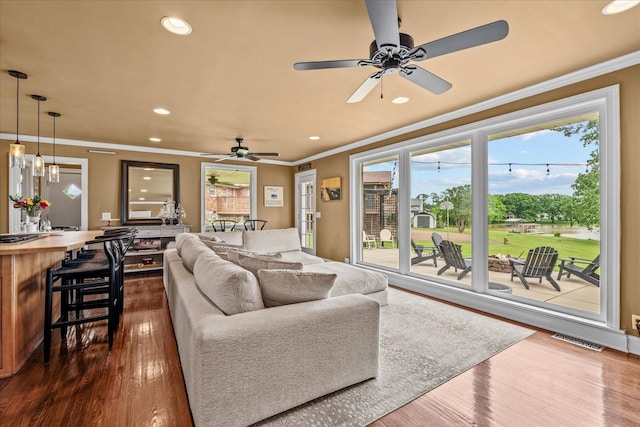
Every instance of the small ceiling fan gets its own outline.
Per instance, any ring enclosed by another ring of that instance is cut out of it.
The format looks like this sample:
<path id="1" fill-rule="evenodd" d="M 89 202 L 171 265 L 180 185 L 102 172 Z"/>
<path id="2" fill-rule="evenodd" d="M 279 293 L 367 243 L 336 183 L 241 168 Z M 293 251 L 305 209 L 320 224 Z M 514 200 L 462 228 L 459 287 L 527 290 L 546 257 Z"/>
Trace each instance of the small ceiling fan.
<path id="1" fill-rule="evenodd" d="M 381 70 L 369 76 L 356 90 L 346 102 L 357 103 L 364 99 L 380 82 L 385 75 L 397 73 L 402 77 L 436 94 L 442 94 L 451 88 L 452 84 L 416 65 L 409 65 L 409 61 L 420 61 L 477 46 L 497 41 L 507 37 L 509 30 L 508 23 L 503 20 L 497 21 L 414 47 L 414 40 L 409 34 L 399 33 L 399 21 L 396 0 L 365 0 L 369 16 L 376 39 L 370 44 L 370 59 L 364 59 L 300 62 L 293 65 L 296 70 L 308 70 L 373 66 Z"/>
<path id="2" fill-rule="evenodd" d="M 216 160 L 215 162 L 219 162 L 230 159 L 235 158 L 245 158 L 253 161 L 257 161 L 261 160 L 261 157 L 275 157 L 279 156 L 279 153 L 271 152 L 250 152 L 249 148 L 242 145 L 244 138 L 238 137 L 234 139 L 238 145 L 231 148 L 231 153 L 224 157 Z M 225 154 L 202 153 L 201 156 L 208 156 L 227 155 Z"/>

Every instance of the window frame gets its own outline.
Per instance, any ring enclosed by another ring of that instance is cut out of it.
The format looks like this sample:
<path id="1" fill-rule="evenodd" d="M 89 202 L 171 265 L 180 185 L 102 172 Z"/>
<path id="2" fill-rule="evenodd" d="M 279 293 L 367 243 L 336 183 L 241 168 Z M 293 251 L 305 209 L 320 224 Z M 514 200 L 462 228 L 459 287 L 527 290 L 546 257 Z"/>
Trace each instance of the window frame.
<path id="1" fill-rule="evenodd" d="M 209 162 L 201 162 L 201 178 L 200 182 L 201 188 L 201 201 L 200 224 L 201 229 L 204 233 L 206 229 L 206 200 L 208 195 L 206 193 L 206 173 L 208 168 L 223 170 L 247 172 L 250 174 L 250 181 L 249 185 L 250 193 L 250 218 L 257 218 L 257 166 L 231 165 Z"/>
<path id="2" fill-rule="evenodd" d="M 354 263 L 388 273 L 391 282 L 399 286 L 539 326 L 570 333 L 589 322 L 599 328 L 619 331 L 620 303 L 620 133 L 619 85 L 614 85 L 513 112 L 356 154 L 350 155 L 350 191 L 354 196 L 350 201 L 351 248 L 350 256 Z M 488 269 L 475 269 L 472 278 L 473 293 L 434 279 L 410 275 L 410 248 L 401 245 L 399 270 L 387 270 L 381 266 L 362 263 L 359 232 L 361 228 L 362 190 L 361 174 L 362 164 L 393 155 L 399 155 L 399 241 L 410 241 L 409 213 L 411 172 L 410 163 L 412 153 L 471 138 L 472 188 L 472 259 L 486 259 L 488 252 L 487 244 L 488 144 L 490 135 L 509 129 L 518 129 L 532 124 L 598 111 L 600 136 L 601 240 L 602 283 L 599 315 L 591 316 L 583 312 L 569 310 L 557 311 L 547 305 L 543 307 L 506 299 L 499 299 L 488 294 Z"/>

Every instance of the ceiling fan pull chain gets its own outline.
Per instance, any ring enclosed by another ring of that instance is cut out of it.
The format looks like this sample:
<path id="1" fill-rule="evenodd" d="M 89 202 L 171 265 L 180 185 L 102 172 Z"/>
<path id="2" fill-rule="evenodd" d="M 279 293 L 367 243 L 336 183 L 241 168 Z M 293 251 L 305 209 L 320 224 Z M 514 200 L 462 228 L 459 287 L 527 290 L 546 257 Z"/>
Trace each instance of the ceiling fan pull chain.
<path id="1" fill-rule="evenodd" d="M 381 76 L 380 81 L 380 99 L 383 99 L 384 95 L 383 97 L 383 79 Z"/>

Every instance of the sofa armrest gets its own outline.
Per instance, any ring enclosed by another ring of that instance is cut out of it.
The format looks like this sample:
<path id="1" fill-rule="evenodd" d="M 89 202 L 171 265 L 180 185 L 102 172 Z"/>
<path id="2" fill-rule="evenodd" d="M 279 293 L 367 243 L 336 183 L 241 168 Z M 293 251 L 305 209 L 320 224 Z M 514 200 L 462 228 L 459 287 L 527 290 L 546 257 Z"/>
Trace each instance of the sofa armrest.
<path id="1" fill-rule="evenodd" d="M 194 333 L 188 358 L 193 369 L 183 369 L 195 425 L 218 425 L 225 426 L 248 425 L 334 391 L 376 376 L 378 371 L 379 339 L 379 306 L 377 302 L 363 295 L 346 295 L 339 297 L 277 307 L 218 318 L 213 321 L 205 316 Z"/>

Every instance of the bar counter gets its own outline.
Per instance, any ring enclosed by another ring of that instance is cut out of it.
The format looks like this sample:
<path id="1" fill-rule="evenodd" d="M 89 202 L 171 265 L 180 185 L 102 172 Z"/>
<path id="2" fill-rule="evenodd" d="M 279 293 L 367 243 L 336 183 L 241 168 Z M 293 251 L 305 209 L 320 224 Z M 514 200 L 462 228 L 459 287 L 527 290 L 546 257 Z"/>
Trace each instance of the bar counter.
<path id="1" fill-rule="evenodd" d="M 49 236 L 26 242 L 0 245 L 0 378 L 13 375 L 20 369 L 42 341 L 43 337 L 45 288 L 46 271 L 48 267 L 58 268 L 68 251 L 84 246 L 86 241 L 91 240 L 96 236 L 102 234 L 101 230 L 52 232 Z"/>

